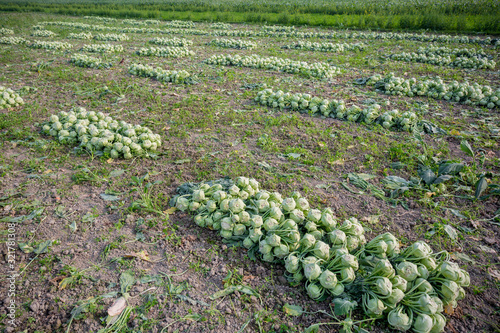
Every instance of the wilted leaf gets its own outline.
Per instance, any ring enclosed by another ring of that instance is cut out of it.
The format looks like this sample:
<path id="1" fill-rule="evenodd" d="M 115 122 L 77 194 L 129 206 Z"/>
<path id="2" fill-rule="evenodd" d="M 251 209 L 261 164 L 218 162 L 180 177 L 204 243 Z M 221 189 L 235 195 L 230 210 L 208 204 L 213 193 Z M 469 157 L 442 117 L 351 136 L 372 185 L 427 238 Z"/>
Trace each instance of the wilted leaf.
<path id="1" fill-rule="evenodd" d="M 458 236 L 456 229 L 449 225 L 445 225 L 444 228 L 445 231 L 451 239 L 456 240 L 457 240 Z"/>
<path id="2" fill-rule="evenodd" d="M 33 252 L 34 248 L 29 245 L 30 244 L 24 243 L 18 243 L 18 245 L 21 251 L 23 251 L 25 253 L 29 253 Z"/>
<path id="3" fill-rule="evenodd" d="M 183 164 L 191 162 L 191 159 L 179 159 L 181 160 L 177 160 L 173 163 L 178 164 Z"/>
<path id="4" fill-rule="evenodd" d="M 466 219 L 467 217 L 460 213 L 461 212 L 455 209 L 449 208 L 444 208 L 448 210 L 452 213 L 452 214 L 462 219 Z"/>
<path id="5" fill-rule="evenodd" d="M 297 305 L 291 305 L 287 303 L 283 306 L 283 311 L 287 314 L 293 316 L 298 316 L 302 315 L 303 311 L 302 307 Z"/>
<path id="6" fill-rule="evenodd" d="M 101 193 L 100 195 L 103 200 L 108 201 L 116 201 L 120 199 L 120 197 L 118 196 L 109 194 Z"/>
<path id="7" fill-rule="evenodd" d="M 474 261 L 471 257 L 464 253 L 459 252 L 455 252 L 451 255 L 453 259 L 458 259 L 462 261 L 471 263 L 475 263 L 475 259 Z"/>
<path id="8" fill-rule="evenodd" d="M 374 178 L 377 176 L 373 175 L 364 173 L 358 173 L 357 176 L 362 179 L 365 180 L 369 180 Z"/>
<path id="9" fill-rule="evenodd" d="M 271 169 L 271 167 L 268 163 L 264 162 L 258 162 L 258 165 L 264 168 L 265 169 Z"/>
<path id="10" fill-rule="evenodd" d="M 110 172 L 109 176 L 112 177 L 117 177 L 121 175 L 126 171 L 122 169 L 116 169 L 118 170 L 114 170 Z"/>
<path id="11" fill-rule="evenodd" d="M 366 222 L 370 224 L 374 224 L 378 223 L 381 215 L 369 215 L 371 216 L 364 217 L 360 220 Z"/>
<path id="12" fill-rule="evenodd" d="M 218 298 L 226 296 L 235 292 L 237 288 L 235 287 L 237 286 L 231 286 L 227 288 L 226 288 L 215 293 L 212 296 L 208 297 L 212 300 L 214 300 Z"/>
<path id="13" fill-rule="evenodd" d="M 127 272 L 123 272 L 120 277 L 120 285 L 121 293 L 123 294 L 128 293 L 128 292 L 132 286 L 136 281 L 134 277 L 129 273 Z"/>
<path id="14" fill-rule="evenodd" d="M 76 232 L 77 230 L 77 226 L 76 221 L 73 221 L 69 226 L 69 227 L 71 231 L 72 232 Z"/>
<path id="15" fill-rule="evenodd" d="M 194 313 L 193 314 L 189 314 L 183 317 L 184 320 L 198 321 L 202 319 L 202 316 L 198 315 L 200 314 Z"/>

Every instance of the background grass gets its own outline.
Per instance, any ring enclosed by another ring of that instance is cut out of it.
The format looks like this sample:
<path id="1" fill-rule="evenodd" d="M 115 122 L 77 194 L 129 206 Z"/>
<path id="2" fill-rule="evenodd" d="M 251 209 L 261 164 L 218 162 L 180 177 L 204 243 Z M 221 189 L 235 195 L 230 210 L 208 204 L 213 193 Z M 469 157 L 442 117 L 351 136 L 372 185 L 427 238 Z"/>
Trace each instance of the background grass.
<path id="1" fill-rule="evenodd" d="M 275 1 L 233 1 L 223 0 L 212 2 L 201 0 L 186 1 L 172 0 L 154 0 L 146 3 L 137 0 L 117 1 L 71 0 L 33 1 L 12 0 L 0 3 L 0 11 L 31 11 L 75 15 L 95 15 L 117 17 L 153 18 L 170 20 L 219 21 L 240 23 L 245 22 L 294 25 L 329 26 L 334 27 L 360 29 L 409 30 L 428 30 L 454 32 L 471 32 L 500 34 L 500 2 L 483 0 L 472 2 L 463 0 L 455 1 L 445 1 L 435 0 L 418 3 L 398 0 L 387 3 L 379 0 L 365 1 L 327 1 L 319 0 L 303 1 L 293 0 L 286 3 Z"/>

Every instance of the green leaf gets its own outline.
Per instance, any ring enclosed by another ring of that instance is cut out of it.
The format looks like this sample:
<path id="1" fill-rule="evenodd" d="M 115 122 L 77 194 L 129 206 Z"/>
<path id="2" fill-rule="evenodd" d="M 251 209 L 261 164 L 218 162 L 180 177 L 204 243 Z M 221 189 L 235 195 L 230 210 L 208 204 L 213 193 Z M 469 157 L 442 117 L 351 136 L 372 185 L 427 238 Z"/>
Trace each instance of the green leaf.
<path id="1" fill-rule="evenodd" d="M 486 179 L 484 176 L 480 178 L 476 184 L 475 197 L 477 200 L 481 195 L 484 191 L 485 191 L 488 186 L 488 184 Z"/>
<path id="2" fill-rule="evenodd" d="M 334 314 L 338 316 L 344 315 L 348 315 L 353 309 L 357 307 L 357 302 L 355 301 L 351 301 L 347 299 L 337 298 L 336 297 L 333 301 L 334 305 Z"/>
<path id="3" fill-rule="evenodd" d="M 425 184 L 429 185 L 433 183 L 436 179 L 436 175 L 435 174 L 431 169 L 427 168 L 425 169 L 419 170 L 419 175 L 425 183 Z"/>
<path id="4" fill-rule="evenodd" d="M 208 297 L 212 300 L 214 300 L 218 298 L 226 296 L 233 293 L 237 290 L 237 286 L 231 286 L 227 288 L 226 288 L 215 293 L 212 296 Z"/>
<path id="5" fill-rule="evenodd" d="M 287 314 L 291 316 L 298 316 L 302 315 L 303 311 L 302 307 L 297 305 L 291 305 L 287 303 L 283 306 L 283 311 Z"/>
<path id="6" fill-rule="evenodd" d="M 126 171 L 122 169 L 116 169 L 118 170 L 114 170 L 110 172 L 109 176 L 112 177 L 117 177 L 121 175 Z"/>
<path id="7" fill-rule="evenodd" d="M 318 324 L 314 324 L 310 326 L 303 332 L 306 333 L 318 333 L 319 331 L 320 325 Z"/>
<path id="8" fill-rule="evenodd" d="M 454 176 L 448 175 L 442 175 L 438 177 L 434 180 L 433 184 L 439 184 L 452 179 L 454 178 Z"/>
<path id="9" fill-rule="evenodd" d="M 100 194 L 100 195 L 103 200 L 108 201 L 116 201 L 120 199 L 120 197 L 119 196 L 103 193 Z"/>
<path id="10" fill-rule="evenodd" d="M 42 214 L 44 210 L 43 206 L 42 208 L 36 209 L 32 211 L 29 215 L 24 215 L 16 217 L 12 217 L 8 216 L 0 219 L 0 222 L 15 223 L 22 223 L 22 222 L 30 220 Z"/>
<path id="11" fill-rule="evenodd" d="M 389 165 L 389 166 L 391 169 L 396 170 L 403 169 L 406 165 L 404 163 L 398 162 L 394 162 Z"/>
<path id="12" fill-rule="evenodd" d="M 444 163 L 439 166 L 438 175 L 454 175 L 458 173 L 463 169 L 464 165 L 460 163 Z"/>
<path id="13" fill-rule="evenodd" d="M 377 176 L 373 175 L 364 173 L 358 173 L 357 176 L 362 179 L 366 181 L 367 180 L 369 180 L 374 178 Z"/>
<path id="14" fill-rule="evenodd" d="M 474 152 L 472 148 L 468 142 L 467 140 L 463 140 L 460 145 L 460 149 L 468 155 L 472 157 L 474 156 Z"/>
<path id="15" fill-rule="evenodd" d="M 285 155 L 286 157 L 294 159 L 300 158 L 302 154 L 298 153 L 289 153 Z"/>
<path id="16" fill-rule="evenodd" d="M 47 241 L 40 243 L 37 247 L 37 248 L 32 251 L 36 254 L 41 254 L 47 252 L 48 252 L 48 247 L 52 245 L 52 240 L 47 240 Z"/>

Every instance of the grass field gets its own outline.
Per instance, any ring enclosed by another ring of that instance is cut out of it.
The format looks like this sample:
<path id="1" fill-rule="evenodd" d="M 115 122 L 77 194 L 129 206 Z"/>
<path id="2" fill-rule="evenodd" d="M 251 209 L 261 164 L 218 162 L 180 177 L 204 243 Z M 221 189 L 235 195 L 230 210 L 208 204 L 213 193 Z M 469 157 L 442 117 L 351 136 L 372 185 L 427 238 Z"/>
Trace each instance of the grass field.
<path id="1" fill-rule="evenodd" d="M 465 0 L 400 1 L 402 0 L 386 1 L 375 0 L 367 1 L 348 1 L 338 0 L 334 1 L 314 0 L 306 1 L 294 0 L 284 3 L 280 1 L 229 1 L 225 0 L 213 1 L 195 0 L 191 1 L 169 0 L 156 0 L 145 3 L 137 0 L 119 1 L 100 1 L 90 0 L 70 1 L 66 0 L 50 1 L 36 1 L 10 0 L 0 4 L 0 11 L 36 11 L 72 15 L 97 15 L 121 18 L 151 18 L 168 20 L 219 21 L 238 23 L 260 23 L 294 25 L 329 26 L 338 28 L 400 30 L 424 30 L 458 32 L 468 32 L 500 34 L 500 25 L 498 18 L 500 11 L 500 2 L 489 0 L 469 1 Z"/>
<path id="2" fill-rule="evenodd" d="M 169 202 L 180 184 L 243 176 L 255 178 L 263 189 L 280 192 L 284 198 L 299 190 L 314 208 L 331 207 L 339 222 L 354 216 L 362 223 L 368 240 L 383 232 L 392 232 L 404 247 L 417 240 L 426 240 L 435 251 L 449 251 L 451 258 L 470 273 L 471 284 L 456 309 L 446 308 L 447 332 L 496 332 L 500 330 L 500 258 L 499 225 L 500 119 L 498 98 L 481 98 L 462 103 L 437 92 L 422 96 L 405 89 L 404 79 L 420 82 L 438 76 L 446 83 L 489 85 L 493 93 L 500 87 L 498 44 L 491 35 L 452 36 L 424 34 L 357 32 L 310 27 L 266 26 L 242 24 L 214 25 L 210 22 L 176 22 L 90 18 L 34 12 L 0 12 L 0 85 L 17 92 L 25 104 L 0 110 L 0 231 L 3 255 L 13 268 L 2 269 L 0 329 L 9 332 L 105 332 L 107 310 L 115 300 L 127 293 L 129 302 L 116 332 L 302 332 L 312 324 L 331 322 L 332 296 L 321 302 L 311 300 L 302 286 L 291 286 L 282 265 L 252 260 L 244 248 L 227 246 L 216 231 L 197 226 L 189 214 L 171 208 Z M 51 115 L 82 107 L 134 125 L 146 126 L 161 137 L 162 145 L 148 157 L 111 158 L 111 153 L 76 149 L 77 144 L 65 144 L 42 130 Z M 263 89 L 304 94 L 343 102 L 358 118 L 327 116 L 313 110 L 312 102 L 294 108 L 264 105 L 254 100 Z M 357 112 L 379 104 L 381 114 L 397 108 L 401 113 L 413 112 L 416 120 L 409 130 L 403 124 L 365 121 Z M 176 84 L 130 73 L 132 64 L 148 65 L 166 70 L 186 71 Z M 461 169 L 445 174 L 441 184 L 427 184 L 428 170 L 435 173 L 450 161 Z M 366 321 L 359 325 L 370 332 L 391 332 L 386 320 Z M 393 193 L 386 181 L 389 175 L 412 181 Z M 207 64 L 214 55 L 233 56 L 233 66 Z M 148 42 L 157 37 L 182 49 L 154 51 L 151 47 L 169 47 Z M 9 298 L 15 300 L 15 329 L 9 322 Z M 284 305 L 299 305 L 307 312 L 294 317 Z M 113 45 L 114 53 L 85 52 L 106 44 Z M 394 57 L 405 52 L 419 54 L 418 62 Z M 367 318 L 359 306 L 351 317 L 356 321 Z M 52 10 L 39 1 L 25 9 Z M 339 325 L 320 327 L 322 332 L 338 331 Z M 74 8 L 63 2 L 58 8 L 69 14 Z M 206 45 L 215 39 L 236 39 L 243 42 L 220 42 Z M 315 16 L 312 5 L 298 14 Z M 142 47 L 148 52 L 169 56 L 137 55 Z M 229 288 L 236 292 L 219 297 L 213 295 Z M 380 83 L 391 72 L 400 79 Z M 13 286 L 7 282 L 12 271 L 18 275 Z M 251 62 L 250 55 L 261 57 L 260 65 Z M 103 68 L 78 67 L 87 62 Z M 92 39 L 99 34 L 121 35 L 98 37 L 107 41 Z M 222 48 L 224 44 L 250 48 Z M 163 17 L 162 8 L 151 19 Z M 455 9 L 454 15 L 470 15 Z M 398 16 L 405 10 L 392 8 Z M 204 13 L 193 11 L 192 19 Z M 13 287 L 16 296 L 8 296 Z"/>

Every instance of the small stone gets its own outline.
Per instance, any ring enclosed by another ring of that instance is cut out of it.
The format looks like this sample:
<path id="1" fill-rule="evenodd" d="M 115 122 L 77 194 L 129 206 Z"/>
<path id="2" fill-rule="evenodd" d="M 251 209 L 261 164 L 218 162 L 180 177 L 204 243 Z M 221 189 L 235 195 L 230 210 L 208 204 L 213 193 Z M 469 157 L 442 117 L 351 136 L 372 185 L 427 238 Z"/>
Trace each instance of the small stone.
<path id="1" fill-rule="evenodd" d="M 55 324 L 55 329 L 58 329 L 62 324 L 60 319 L 57 319 L 56 323 Z"/>
<path id="2" fill-rule="evenodd" d="M 494 238 L 488 237 L 486 237 L 483 239 L 485 243 L 489 245 L 493 245 L 496 244 L 496 240 Z"/>
<path id="3" fill-rule="evenodd" d="M 287 285 L 288 283 L 287 279 L 283 276 L 280 275 L 278 278 L 278 281 L 282 284 Z"/>
<path id="4" fill-rule="evenodd" d="M 40 306 L 39 302 L 37 301 L 39 300 L 35 300 L 30 304 L 30 308 L 33 312 L 37 312 L 39 310 Z"/>
<path id="5" fill-rule="evenodd" d="M 261 277 L 265 275 L 266 271 L 264 267 L 262 266 L 258 266 L 256 270 L 258 276 Z"/>

